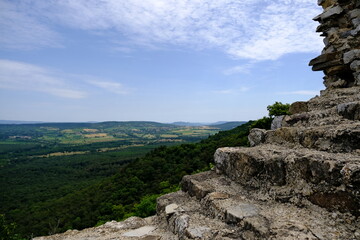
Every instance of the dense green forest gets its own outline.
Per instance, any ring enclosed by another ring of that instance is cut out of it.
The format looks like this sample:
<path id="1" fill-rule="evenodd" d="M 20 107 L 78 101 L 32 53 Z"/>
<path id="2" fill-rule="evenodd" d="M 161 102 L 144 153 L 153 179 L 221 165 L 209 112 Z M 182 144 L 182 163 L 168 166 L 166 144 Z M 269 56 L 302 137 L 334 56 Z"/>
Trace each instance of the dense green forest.
<path id="1" fill-rule="evenodd" d="M 185 169 L 175 177 L 177 180 L 166 179 L 155 189 L 150 188 L 147 193 L 151 196 L 144 195 L 142 199 L 137 199 L 143 195 L 128 193 L 135 199 L 127 198 L 118 204 L 114 199 L 121 196 L 108 196 L 104 192 L 105 200 L 100 196 L 101 201 L 88 200 L 97 206 L 97 210 L 93 214 L 92 207 L 87 209 L 87 203 L 81 203 L 82 214 L 68 207 L 70 201 L 81 201 L 92 198 L 85 194 L 96 195 L 91 192 L 102 182 L 100 188 L 113 182 L 115 173 L 120 176 L 130 169 L 139 167 L 137 162 L 144 163 L 151 153 L 142 158 L 147 153 L 156 148 L 155 152 L 161 152 L 169 146 L 198 141 L 218 132 L 222 129 L 231 129 L 242 122 L 230 122 L 214 126 L 180 126 L 150 122 L 107 122 L 105 123 L 73 123 L 7 124 L 0 125 L 0 213 L 5 213 L 2 219 L 10 223 L 16 222 L 18 232 L 28 238 L 34 235 L 45 235 L 65 230 L 71 228 L 83 228 L 112 219 L 120 219 L 134 214 L 143 216 L 154 212 L 147 204 L 153 204 L 158 194 L 175 191 L 181 175 L 191 172 Z M 163 169 L 157 169 L 156 174 L 163 174 Z M 11 223 L 7 229 L 15 229 Z M 127 180 L 134 179 L 125 174 Z M 67 206 L 57 207 L 65 202 Z M 115 189 L 122 189 L 116 185 Z M 99 193 L 103 194 L 102 189 Z"/>
<path id="2" fill-rule="evenodd" d="M 260 128 L 269 129 L 274 115 L 269 113 L 278 107 L 274 105 L 268 106 L 269 116 L 255 121 L 251 121 L 227 131 L 222 131 L 196 143 L 189 143 L 173 146 L 162 145 L 155 148 L 152 144 L 147 150 L 154 148 L 144 156 L 145 149 L 132 151 L 130 147 L 123 149 L 127 153 L 116 151 L 105 152 L 93 151 L 87 154 L 69 156 L 45 157 L 25 160 L 19 161 L 23 164 L 29 162 L 29 167 L 11 161 L 0 167 L 1 187 L 7 188 L 7 193 L 14 191 L 7 184 L 12 181 L 19 181 L 17 186 L 26 185 L 33 180 L 34 189 L 23 187 L 20 191 L 8 196 L 2 191 L 3 201 L 0 205 L 0 211 L 6 214 L 0 214 L 0 232 L 8 239 L 27 239 L 41 235 L 46 235 L 63 232 L 69 229 L 81 229 L 102 224 L 110 220 L 122 220 L 131 216 L 147 217 L 155 213 L 156 203 L 156 198 L 163 194 L 178 190 L 181 178 L 185 175 L 192 174 L 210 169 L 213 162 L 213 155 L 217 148 L 227 146 L 248 146 L 247 136 L 251 128 Z M 11 175 L 5 176 L 1 170 L 10 166 L 14 168 L 13 173 L 18 176 L 20 171 L 22 177 L 13 179 Z M 101 167 L 95 164 L 100 162 L 105 164 Z M 41 164 L 48 164 L 46 168 L 41 168 Z M 137 153 L 140 156 L 133 160 Z M 223 125 L 228 127 L 234 123 Z M 44 183 L 49 186 L 44 189 Z M 24 199 L 22 194 L 29 197 Z M 39 187 L 39 192 L 36 188 L 38 183 Z M 109 157 L 116 160 L 112 162 Z M 36 175 L 35 180 L 31 176 Z"/>
<path id="3" fill-rule="evenodd" d="M 62 232 L 71 229 L 80 229 L 103 223 L 109 220 L 121 220 L 131 215 L 146 216 L 155 213 L 155 199 L 161 194 L 176 190 L 182 176 L 209 169 L 209 165 L 213 160 L 213 154 L 218 147 L 229 146 L 246 146 L 249 128 L 252 123 L 248 123 L 228 131 L 222 131 L 208 138 L 197 143 L 183 144 L 176 146 L 161 146 L 138 158 L 123 165 L 110 165 L 109 168 L 118 170 L 115 174 L 99 182 L 93 180 L 97 174 L 102 175 L 100 168 L 93 172 L 89 166 L 88 179 L 87 184 L 79 182 L 78 184 L 83 184 L 81 190 L 75 191 L 71 189 L 62 189 L 63 182 L 72 181 L 76 183 L 76 179 L 65 179 L 60 175 L 70 169 L 65 162 L 58 162 L 63 168 L 60 172 L 54 173 L 53 177 L 48 180 L 49 186 L 47 194 L 55 196 L 49 200 L 39 201 L 36 191 L 32 190 L 34 199 L 26 199 L 26 206 L 16 200 L 16 195 L 5 197 L 6 205 L 2 204 L 2 211 L 4 211 L 9 222 L 15 222 L 17 226 L 17 231 L 26 237 L 51 234 L 57 232 Z M 38 177 L 36 181 L 43 182 L 42 173 L 38 166 L 34 165 L 30 171 L 35 171 Z M 79 164 L 80 169 L 85 161 L 91 161 L 86 158 L 76 161 L 70 158 L 67 164 Z M 24 171 L 24 178 L 19 180 L 25 184 L 29 181 L 35 181 L 27 178 Z M 13 181 L 10 176 L 5 176 L 0 182 Z M 49 165 L 57 164 L 57 158 L 51 158 Z M 63 198 L 59 192 L 69 192 Z M 13 168 L 15 172 L 22 171 L 22 169 Z M 24 194 L 29 196 L 24 188 Z"/>
<path id="4" fill-rule="evenodd" d="M 277 103 L 268 107 L 269 116 L 255 121 L 251 121 L 227 131 L 222 131 L 196 143 L 187 143 L 175 146 L 163 145 L 156 147 L 149 145 L 139 151 L 137 147 L 132 145 L 112 151 L 95 151 L 67 156 L 18 157 L 14 160 L 8 162 L 0 168 L 1 189 L 5 189 L 1 194 L 0 211 L 6 215 L 0 214 L 0 232 L 5 234 L 10 239 L 27 239 L 35 236 L 52 234 L 65 231 L 69 229 L 81 229 L 102 224 L 110 220 L 122 220 L 130 216 L 146 217 L 155 213 L 155 202 L 157 197 L 179 189 L 178 184 L 184 175 L 196 173 L 210 169 L 213 161 L 213 155 L 217 148 L 227 146 L 248 146 L 247 136 L 251 128 L 260 128 L 269 129 L 272 120 L 278 113 L 287 114 L 288 105 L 282 111 L 283 104 Z M 4 150 L 5 154 L 9 154 L 9 150 Z M 223 125 L 229 127 L 233 123 Z M 96 141 L 94 144 L 103 144 Z"/>

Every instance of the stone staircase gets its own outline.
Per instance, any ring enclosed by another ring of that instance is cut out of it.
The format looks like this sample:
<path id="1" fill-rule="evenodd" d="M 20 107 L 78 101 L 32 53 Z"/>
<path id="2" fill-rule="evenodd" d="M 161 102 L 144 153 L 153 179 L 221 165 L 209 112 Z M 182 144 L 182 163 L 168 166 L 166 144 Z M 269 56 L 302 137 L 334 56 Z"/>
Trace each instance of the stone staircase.
<path id="1" fill-rule="evenodd" d="M 295 199 L 295 203 L 287 199 L 275 200 L 270 196 L 248 189 L 224 176 L 219 175 L 214 172 L 208 172 L 186 177 L 182 181 L 183 191 L 161 197 L 158 201 L 158 215 L 165 224 L 164 228 L 176 234 L 179 239 L 356 239 L 360 233 L 356 224 L 356 219 L 353 215 L 336 212 L 330 212 L 305 200 Z"/>
<path id="2" fill-rule="evenodd" d="M 322 91 L 321 97 L 316 97 L 307 102 L 301 102 L 301 108 L 297 108 L 291 116 L 284 116 L 278 117 L 276 126 L 274 126 L 273 131 L 263 132 L 260 129 L 256 134 L 260 134 L 261 139 L 257 140 L 253 145 L 264 143 L 285 145 L 289 147 L 301 147 L 310 148 L 323 151 L 332 152 L 352 152 L 356 153 L 360 147 L 360 87 L 353 87 L 351 88 L 329 89 Z M 295 102 L 294 105 L 300 105 Z"/>
<path id="3" fill-rule="evenodd" d="M 162 228 L 175 234 L 178 239 L 349 239 L 360 239 L 360 124 L 359 119 L 342 115 L 345 110 L 353 117 L 360 109 L 357 103 L 360 99 L 359 86 L 348 89 L 328 89 L 322 92 L 321 96 L 313 98 L 308 102 L 296 103 L 292 105 L 302 105 L 303 113 L 298 109 L 295 114 L 281 118 L 277 129 L 266 131 L 254 128 L 249 135 L 253 148 L 237 147 L 219 148 L 215 154 L 215 167 L 213 171 L 183 177 L 181 191 L 163 196 L 158 199 L 157 217 Z M 302 115 L 308 116 L 296 122 L 292 121 Z M 343 109 L 355 104 L 355 108 Z"/>

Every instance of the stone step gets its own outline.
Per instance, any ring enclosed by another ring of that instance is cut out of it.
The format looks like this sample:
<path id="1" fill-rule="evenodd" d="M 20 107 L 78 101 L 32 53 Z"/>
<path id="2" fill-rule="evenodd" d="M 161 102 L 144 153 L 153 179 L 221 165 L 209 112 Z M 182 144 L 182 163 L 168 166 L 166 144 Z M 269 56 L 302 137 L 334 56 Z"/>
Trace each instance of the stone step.
<path id="1" fill-rule="evenodd" d="M 274 118 L 272 129 L 283 127 L 313 127 L 331 125 L 351 124 L 359 122 L 360 118 L 360 101 L 355 101 L 352 97 L 349 102 L 349 99 L 344 99 L 341 103 L 337 102 L 336 104 L 318 109 L 309 110 L 308 104 L 309 105 L 311 101 L 307 102 L 297 102 L 293 103 L 290 107 L 290 111 L 293 115 L 283 116 L 278 116 Z"/>
<path id="2" fill-rule="evenodd" d="M 298 147 L 303 147 L 323 151 L 338 153 L 350 152 L 359 153 L 360 149 L 360 120 L 355 123 L 322 126 L 306 127 L 299 126 L 297 127 L 283 127 L 273 130 L 265 132 L 263 134 L 262 140 L 257 143 L 277 144 L 289 147 L 289 148 Z"/>
<path id="3" fill-rule="evenodd" d="M 319 206 L 332 210 L 338 210 L 344 212 L 350 212 L 356 216 L 360 216 L 360 158 L 350 154 L 329 153 L 302 148 L 294 149 L 289 149 L 279 146 L 266 144 L 250 148 L 221 148 L 216 151 L 215 156 L 216 172 L 224 174 L 232 180 L 246 188 L 260 191 L 264 195 L 271 195 L 275 199 L 285 202 L 295 198 L 306 199 Z"/>
<path id="4" fill-rule="evenodd" d="M 273 130 L 266 131 L 262 129 L 251 129 L 249 136 L 250 145 L 254 146 L 266 143 L 267 144 L 275 144 L 289 147 L 287 148 L 302 147 L 322 151 L 337 153 L 353 153 L 356 155 L 360 155 L 360 121 L 355 122 L 331 125 L 306 127 L 302 126 L 292 127 L 280 127 Z"/>
<path id="5" fill-rule="evenodd" d="M 357 87 L 345 88 L 341 88 L 327 89 L 321 92 L 321 96 L 318 96 L 311 99 L 306 103 L 308 111 L 318 111 L 325 110 L 330 108 L 335 107 L 340 104 L 344 103 L 360 101 L 360 88 L 358 85 Z"/>
<path id="6" fill-rule="evenodd" d="M 34 240 L 115 240 L 113 239 L 122 240 L 164 240 L 162 239 L 171 240 L 178 240 L 177 236 L 172 233 L 161 228 L 157 224 L 158 221 L 156 216 L 155 216 L 144 219 L 137 217 L 131 217 L 121 222 L 114 221 L 108 222 L 102 225 L 97 227 L 84 229 L 80 231 L 76 230 L 69 230 L 65 233 L 48 236 L 34 238 Z"/>
<path id="7" fill-rule="evenodd" d="M 159 224 L 162 228 L 166 229 L 176 235 L 178 239 L 212 239 L 217 240 L 224 239 L 238 239 L 239 237 L 236 232 L 237 228 L 233 225 L 229 225 L 218 219 L 212 218 L 207 216 L 199 201 L 191 197 L 186 193 L 182 191 L 177 192 L 165 195 L 157 199 L 157 215 L 160 220 Z"/>
<path id="8" fill-rule="evenodd" d="M 275 117 L 276 127 L 271 129 L 274 129 L 282 127 L 314 127 L 332 125 L 351 124 L 360 117 L 356 112 L 350 113 L 343 108 L 341 112 L 338 110 L 338 106 L 325 110 L 314 111 L 308 112 L 304 112 L 291 115 Z M 358 104 L 360 108 L 360 103 L 358 103 Z"/>
<path id="9" fill-rule="evenodd" d="M 345 214 L 339 212 L 331 213 L 303 199 L 300 207 L 290 203 L 283 203 L 273 200 L 269 195 L 267 196 L 255 191 L 248 191 L 238 184 L 223 176 L 215 174 L 214 172 L 207 172 L 184 177 L 182 181 L 182 189 L 198 200 L 200 204 L 196 205 L 197 211 L 211 218 L 219 219 L 230 226 L 236 226 L 231 239 L 360 239 L 360 223 L 355 216 L 347 213 Z"/>

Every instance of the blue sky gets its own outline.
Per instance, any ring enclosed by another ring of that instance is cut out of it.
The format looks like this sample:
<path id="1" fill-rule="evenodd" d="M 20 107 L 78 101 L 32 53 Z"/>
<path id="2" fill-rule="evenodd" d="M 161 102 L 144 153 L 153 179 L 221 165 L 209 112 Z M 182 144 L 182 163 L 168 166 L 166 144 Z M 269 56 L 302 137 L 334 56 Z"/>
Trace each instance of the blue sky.
<path id="1" fill-rule="evenodd" d="M 257 119 L 267 114 L 266 106 L 277 101 L 285 103 L 310 99 L 324 89 L 322 82 L 323 73 L 312 72 L 307 62 L 321 53 L 322 40 L 315 31 L 317 24 L 311 19 L 322 11 L 313 0 L 110 0 L 0 0 L 0 119 L 11 120 L 27 120 L 60 122 L 145 120 L 164 122 L 182 121 L 199 122 L 229 121 Z"/>

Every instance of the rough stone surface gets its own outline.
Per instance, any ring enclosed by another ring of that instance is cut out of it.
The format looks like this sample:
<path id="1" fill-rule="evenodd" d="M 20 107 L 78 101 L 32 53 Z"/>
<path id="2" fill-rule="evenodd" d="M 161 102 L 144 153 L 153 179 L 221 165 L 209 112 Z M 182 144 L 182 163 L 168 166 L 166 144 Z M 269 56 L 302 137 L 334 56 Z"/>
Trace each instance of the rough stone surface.
<path id="1" fill-rule="evenodd" d="M 253 130 L 252 128 L 248 136 L 248 137 L 250 144 L 250 146 L 255 146 L 260 144 L 264 142 L 265 138 L 265 135 L 266 131 L 262 129 L 254 128 Z"/>
<path id="2" fill-rule="evenodd" d="M 170 232 L 166 231 L 157 227 L 158 220 L 156 217 L 152 217 L 144 219 L 137 217 L 132 217 L 122 222 L 112 221 L 98 227 L 85 229 L 80 231 L 76 230 L 70 230 L 62 234 L 56 234 L 51 236 L 34 238 L 34 240 L 115 240 L 113 239 L 122 240 L 132 240 L 136 239 L 147 240 L 156 240 L 165 239 L 174 240 L 178 239 L 175 235 Z"/>
<path id="3" fill-rule="evenodd" d="M 169 204 L 169 205 L 165 207 L 165 211 L 166 215 L 170 215 L 175 213 L 175 211 L 176 213 L 179 207 L 178 205 L 173 203 L 174 204 Z"/>
<path id="4" fill-rule="evenodd" d="M 301 101 L 297 101 L 299 102 L 295 102 L 290 105 L 289 112 L 292 114 L 296 114 L 301 113 L 308 112 L 308 109 L 307 102 Z"/>
<path id="5" fill-rule="evenodd" d="M 322 70 L 325 74 L 324 83 L 327 88 L 336 88 L 351 87 L 355 85 L 359 85 L 358 75 L 359 77 L 359 69 L 351 63 L 355 60 L 360 59 L 360 11 L 359 7 L 360 1 L 356 0 L 349 1 L 335 0 L 329 0 L 319 3 L 325 11 L 314 18 L 315 21 L 319 21 L 320 24 L 316 30 L 318 32 L 322 32 L 321 36 L 325 36 L 324 41 L 325 46 L 321 55 L 310 61 L 309 65 L 311 65 L 314 71 L 318 71 Z"/>
<path id="6" fill-rule="evenodd" d="M 343 10 L 340 6 L 335 6 L 333 7 L 328 9 L 323 13 L 314 18 L 314 20 L 324 20 L 333 16 L 336 15 L 340 14 Z"/>
<path id="7" fill-rule="evenodd" d="M 350 69 L 354 70 L 352 71 L 360 72 L 360 60 L 357 60 L 353 61 L 350 65 Z"/>
<path id="8" fill-rule="evenodd" d="M 345 64 L 351 63 L 352 61 L 356 59 L 360 59 L 360 49 L 354 49 L 344 53 L 343 60 Z"/>
<path id="9" fill-rule="evenodd" d="M 360 102 L 351 102 L 349 103 L 345 103 L 339 104 L 337 107 L 337 113 L 345 118 L 352 120 L 360 120 Z"/>
<path id="10" fill-rule="evenodd" d="M 285 116 L 283 115 L 281 116 L 276 116 L 273 120 L 271 124 L 271 130 L 274 130 L 282 127 L 282 122 Z"/>
<path id="11" fill-rule="evenodd" d="M 153 226 L 143 226 L 143 227 L 123 233 L 122 236 L 129 237 L 142 237 L 148 235 L 154 231 L 155 229 L 155 227 Z"/>

